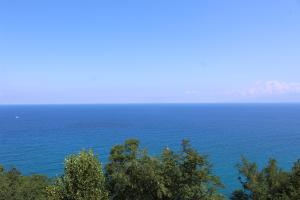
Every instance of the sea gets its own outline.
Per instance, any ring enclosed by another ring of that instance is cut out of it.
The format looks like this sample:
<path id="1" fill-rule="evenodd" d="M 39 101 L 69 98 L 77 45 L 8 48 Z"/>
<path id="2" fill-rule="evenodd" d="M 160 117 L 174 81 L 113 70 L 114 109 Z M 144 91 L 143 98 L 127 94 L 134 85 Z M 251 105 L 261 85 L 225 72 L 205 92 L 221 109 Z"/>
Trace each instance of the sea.
<path id="1" fill-rule="evenodd" d="M 101 105 L 0 105 L 0 164 L 7 168 L 16 167 L 25 175 L 37 173 L 55 177 L 61 175 L 63 171 L 63 165 L 65 157 L 71 154 L 76 153 L 83 149 L 93 149 L 103 164 L 107 163 L 110 150 L 112 146 L 123 143 L 126 139 L 135 138 L 140 140 L 142 148 L 146 148 L 151 155 L 158 155 L 162 149 L 168 147 L 176 151 L 180 149 L 182 139 L 188 139 L 193 147 L 200 153 L 207 156 L 213 167 L 213 173 L 218 176 L 226 187 L 222 191 L 227 196 L 235 189 L 240 188 L 237 166 L 242 156 L 258 163 L 260 168 L 266 164 L 270 158 L 276 158 L 279 166 L 286 170 L 290 169 L 295 161 L 300 158 L 300 104 L 105 104 Z"/>

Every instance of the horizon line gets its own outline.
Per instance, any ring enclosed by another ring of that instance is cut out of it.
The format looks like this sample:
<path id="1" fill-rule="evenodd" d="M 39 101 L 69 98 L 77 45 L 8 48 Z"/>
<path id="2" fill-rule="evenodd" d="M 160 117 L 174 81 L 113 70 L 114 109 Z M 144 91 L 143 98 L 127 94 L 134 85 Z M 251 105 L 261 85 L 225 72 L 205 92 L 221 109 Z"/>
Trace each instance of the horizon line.
<path id="1" fill-rule="evenodd" d="M 0 102 L 0 106 L 36 106 L 45 106 L 50 105 L 48 106 L 55 105 L 67 105 L 65 106 L 72 105 L 177 105 L 188 105 L 186 104 L 192 105 L 199 104 L 197 105 L 204 104 L 230 104 L 300 104 L 300 102 L 151 102 L 153 103 L 145 102 L 124 102 L 120 103 L 15 103 L 1 104 Z"/>

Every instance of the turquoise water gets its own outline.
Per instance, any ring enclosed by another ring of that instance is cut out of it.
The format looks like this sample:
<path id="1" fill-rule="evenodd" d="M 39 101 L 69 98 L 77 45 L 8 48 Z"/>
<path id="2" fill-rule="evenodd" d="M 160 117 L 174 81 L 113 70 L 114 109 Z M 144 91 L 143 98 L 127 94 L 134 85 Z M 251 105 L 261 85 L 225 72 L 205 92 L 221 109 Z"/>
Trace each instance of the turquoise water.
<path id="1" fill-rule="evenodd" d="M 8 167 L 15 166 L 26 174 L 41 173 L 53 176 L 59 175 L 62 171 L 64 158 L 68 154 L 76 152 L 84 148 L 93 148 L 95 152 L 99 154 L 100 159 L 105 163 L 112 145 L 123 142 L 126 138 L 138 138 L 151 154 L 159 153 L 162 148 L 167 146 L 171 148 L 178 149 L 183 138 L 190 139 L 193 146 L 198 149 L 200 153 L 208 154 L 210 160 L 213 164 L 215 173 L 220 176 L 226 186 L 225 193 L 227 194 L 239 185 L 237 179 L 237 171 L 235 167 L 242 154 L 261 165 L 265 164 L 269 156 L 278 159 L 280 166 L 286 169 L 290 168 L 293 162 L 300 157 L 300 104 L 177 104 L 164 105 L 151 105 L 60 105 L 38 106 L 0 106 L 0 163 Z"/>

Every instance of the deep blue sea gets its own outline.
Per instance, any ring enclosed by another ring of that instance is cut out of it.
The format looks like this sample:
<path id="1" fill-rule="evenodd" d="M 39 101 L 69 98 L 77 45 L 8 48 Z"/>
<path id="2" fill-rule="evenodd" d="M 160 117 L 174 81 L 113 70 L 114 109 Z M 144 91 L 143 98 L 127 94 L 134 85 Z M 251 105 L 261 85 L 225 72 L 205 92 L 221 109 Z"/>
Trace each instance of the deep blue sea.
<path id="1" fill-rule="evenodd" d="M 15 166 L 25 174 L 40 173 L 56 176 L 62 173 L 64 157 L 72 153 L 76 153 L 83 149 L 92 148 L 99 156 L 102 162 L 106 162 L 111 147 L 129 138 L 136 138 L 140 140 L 143 147 L 147 148 L 151 154 L 157 154 L 166 146 L 175 149 L 179 149 L 182 138 L 189 139 L 192 145 L 202 153 L 208 155 L 210 160 L 213 164 L 214 171 L 226 186 L 225 193 L 230 193 L 234 188 L 239 187 L 237 170 L 235 166 L 243 155 L 262 166 L 271 157 L 276 158 L 283 169 L 289 169 L 294 161 L 300 157 L 300 104 L 148 104 L 132 105 L 36 105 L 0 106 L 0 163 L 8 167 Z"/>

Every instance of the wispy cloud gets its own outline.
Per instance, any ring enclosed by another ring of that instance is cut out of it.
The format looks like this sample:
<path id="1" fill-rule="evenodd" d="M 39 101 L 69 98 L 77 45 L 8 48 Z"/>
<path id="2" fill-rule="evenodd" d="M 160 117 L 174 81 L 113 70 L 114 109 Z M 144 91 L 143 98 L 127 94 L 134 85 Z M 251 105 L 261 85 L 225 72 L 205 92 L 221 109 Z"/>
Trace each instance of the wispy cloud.
<path id="1" fill-rule="evenodd" d="M 276 80 L 271 80 L 269 81 L 263 81 L 265 82 L 259 81 L 257 82 L 252 86 L 241 91 L 240 90 L 240 95 L 245 96 L 270 96 L 275 95 L 294 94 L 300 94 L 300 82 L 287 82 Z"/>

